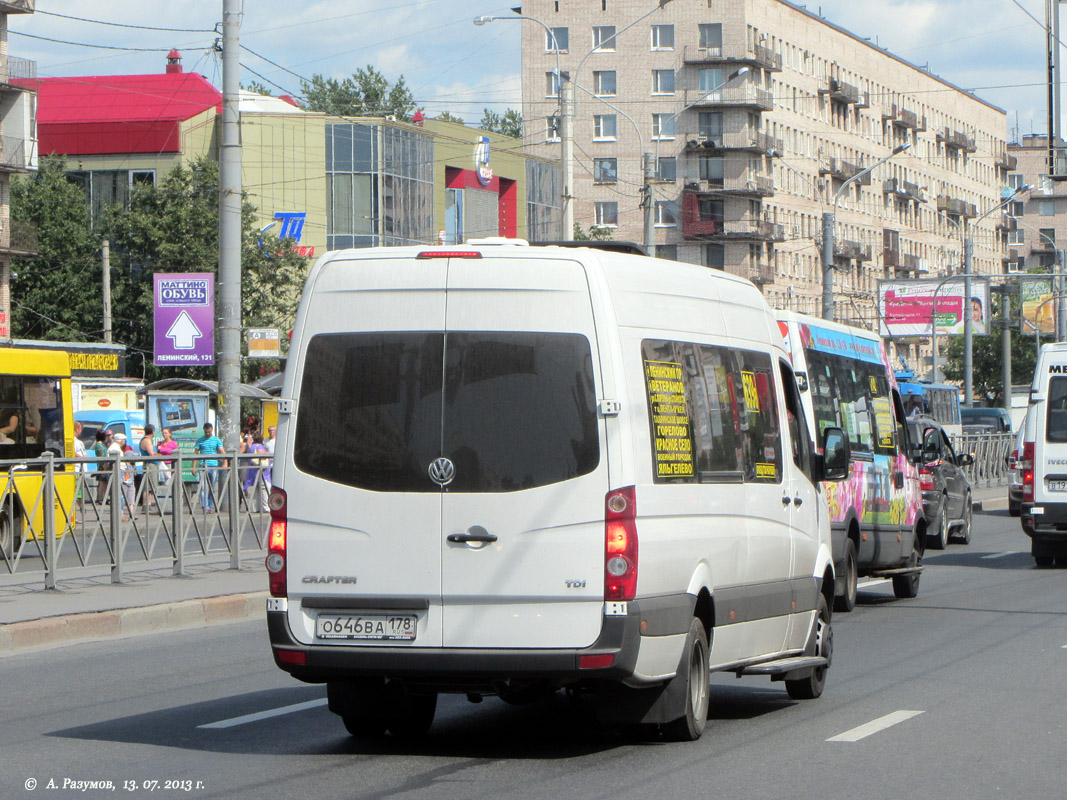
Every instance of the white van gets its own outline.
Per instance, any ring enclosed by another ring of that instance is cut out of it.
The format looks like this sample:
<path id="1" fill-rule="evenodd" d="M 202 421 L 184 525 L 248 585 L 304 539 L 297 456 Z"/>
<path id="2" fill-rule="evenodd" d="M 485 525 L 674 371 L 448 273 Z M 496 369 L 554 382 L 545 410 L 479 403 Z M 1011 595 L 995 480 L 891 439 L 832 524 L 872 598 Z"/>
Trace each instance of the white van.
<path id="1" fill-rule="evenodd" d="M 1041 350 L 1030 393 L 1030 405 L 1026 416 L 1021 455 L 1017 464 L 1022 480 L 1021 523 L 1023 530 L 1031 539 L 1031 551 L 1037 565 L 1047 567 L 1055 563 L 1067 567 L 1067 343 L 1045 344 Z"/>
<path id="2" fill-rule="evenodd" d="M 848 441 L 841 430 L 826 431 L 829 457 L 814 455 L 793 376 L 773 315 L 752 283 L 705 268 L 625 254 L 511 243 L 452 248 L 389 248 L 326 253 L 312 268 L 301 300 L 285 376 L 271 498 L 269 631 L 277 665 L 303 681 L 327 683 L 329 705 L 354 736 L 418 734 L 430 727 L 439 691 L 523 701 L 565 686 L 594 690 L 604 720 L 660 724 L 671 739 L 696 739 L 706 724 L 710 669 L 772 676 L 796 698 L 821 695 L 832 652 L 830 612 L 834 582 L 827 508 L 818 483 L 845 477 Z"/>

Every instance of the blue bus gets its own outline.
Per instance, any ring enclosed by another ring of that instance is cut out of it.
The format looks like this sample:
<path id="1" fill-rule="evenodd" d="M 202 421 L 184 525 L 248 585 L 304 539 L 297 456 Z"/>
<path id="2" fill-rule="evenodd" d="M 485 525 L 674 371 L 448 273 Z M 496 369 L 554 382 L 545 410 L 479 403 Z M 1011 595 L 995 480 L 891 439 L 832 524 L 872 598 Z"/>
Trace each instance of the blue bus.
<path id="1" fill-rule="evenodd" d="M 960 408 L 959 390 L 952 385 L 916 380 L 913 370 L 902 370 L 895 373 L 907 417 L 920 414 L 931 417 L 940 423 L 950 437 L 962 435 L 962 424 Z"/>

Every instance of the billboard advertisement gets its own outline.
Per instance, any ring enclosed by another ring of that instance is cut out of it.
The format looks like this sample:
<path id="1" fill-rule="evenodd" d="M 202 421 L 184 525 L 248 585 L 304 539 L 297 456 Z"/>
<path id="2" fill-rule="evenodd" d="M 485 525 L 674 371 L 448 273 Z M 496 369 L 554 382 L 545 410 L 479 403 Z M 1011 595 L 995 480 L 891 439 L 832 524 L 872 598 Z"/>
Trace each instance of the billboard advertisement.
<path id="1" fill-rule="evenodd" d="M 1022 329 L 1024 333 L 1033 333 L 1035 328 L 1043 334 L 1052 334 L 1055 330 L 1054 318 L 1055 306 L 1052 278 L 1020 280 L 1019 282 L 1023 321 Z"/>
<path id="2" fill-rule="evenodd" d="M 192 365 L 209 366 L 215 364 L 214 335 L 214 275 L 210 273 L 190 273 L 168 274 L 156 273 L 154 279 L 154 366 L 187 366 Z"/>
<path id="3" fill-rule="evenodd" d="M 938 335 L 963 335 L 965 325 L 965 314 L 971 314 L 973 335 L 985 335 L 989 329 L 990 289 L 988 279 L 972 277 L 970 298 L 966 298 L 965 281 L 961 276 L 946 280 L 885 280 L 879 282 L 879 334 L 884 337 L 930 337 L 932 321 Z"/>

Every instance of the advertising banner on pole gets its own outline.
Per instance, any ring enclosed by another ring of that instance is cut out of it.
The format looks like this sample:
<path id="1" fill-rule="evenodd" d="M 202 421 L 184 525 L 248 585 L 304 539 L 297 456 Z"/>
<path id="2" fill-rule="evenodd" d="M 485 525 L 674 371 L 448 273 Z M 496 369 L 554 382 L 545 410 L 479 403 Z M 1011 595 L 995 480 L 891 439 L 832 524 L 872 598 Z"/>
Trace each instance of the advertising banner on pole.
<path id="1" fill-rule="evenodd" d="M 158 366 L 209 366 L 215 364 L 214 329 L 214 275 L 210 273 L 192 273 L 162 274 L 158 273 L 153 276 L 154 316 L 154 364 Z"/>
<path id="2" fill-rule="evenodd" d="M 973 335 L 985 335 L 989 328 L 990 288 L 987 278 L 971 277 L 971 298 L 966 298 L 965 281 L 961 275 L 945 280 L 884 280 L 879 282 L 879 334 L 884 337 L 930 337 L 933 328 L 938 335 L 963 335 L 965 325 L 965 314 L 972 314 Z"/>
<path id="3" fill-rule="evenodd" d="M 1055 307 L 1053 285 L 1052 278 L 1019 280 L 1022 313 L 1022 332 L 1032 334 L 1037 330 L 1042 334 L 1053 334 L 1055 330 Z"/>

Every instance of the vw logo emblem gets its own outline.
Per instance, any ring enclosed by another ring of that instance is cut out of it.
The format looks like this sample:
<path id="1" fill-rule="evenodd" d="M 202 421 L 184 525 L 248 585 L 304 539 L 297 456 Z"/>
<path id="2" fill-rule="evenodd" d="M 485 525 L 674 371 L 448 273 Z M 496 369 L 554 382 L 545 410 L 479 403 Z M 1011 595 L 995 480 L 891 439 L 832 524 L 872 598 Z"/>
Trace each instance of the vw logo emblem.
<path id="1" fill-rule="evenodd" d="M 433 482 L 443 487 L 450 483 L 455 478 L 455 466 L 447 457 L 441 457 L 434 460 L 430 465 L 428 470 L 429 476 Z"/>

